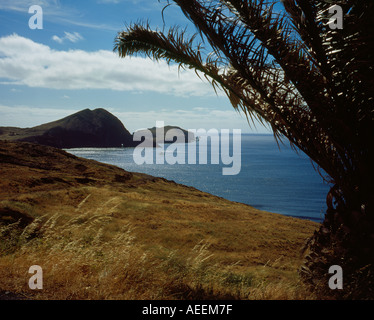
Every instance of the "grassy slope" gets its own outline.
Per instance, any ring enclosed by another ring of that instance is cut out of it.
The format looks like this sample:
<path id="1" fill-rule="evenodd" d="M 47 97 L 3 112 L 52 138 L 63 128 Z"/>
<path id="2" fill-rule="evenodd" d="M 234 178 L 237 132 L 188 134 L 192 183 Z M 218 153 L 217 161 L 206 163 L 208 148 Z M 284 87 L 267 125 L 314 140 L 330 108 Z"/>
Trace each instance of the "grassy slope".
<path id="1" fill-rule="evenodd" d="M 299 282 L 297 271 L 302 261 L 300 251 L 306 240 L 319 225 L 314 223 L 258 210 L 246 205 L 232 202 L 203 192 L 162 179 L 136 173 L 132 174 L 116 167 L 76 157 L 56 149 L 24 143 L 0 142 L 0 227 L 0 289 L 38 299 L 211 299 L 229 298 L 252 299 L 308 299 L 312 297 Z M 28 267 L 35 264 L 42 266 L 44 274 L 44 289 L 36 292 L 28 289 Z"/>

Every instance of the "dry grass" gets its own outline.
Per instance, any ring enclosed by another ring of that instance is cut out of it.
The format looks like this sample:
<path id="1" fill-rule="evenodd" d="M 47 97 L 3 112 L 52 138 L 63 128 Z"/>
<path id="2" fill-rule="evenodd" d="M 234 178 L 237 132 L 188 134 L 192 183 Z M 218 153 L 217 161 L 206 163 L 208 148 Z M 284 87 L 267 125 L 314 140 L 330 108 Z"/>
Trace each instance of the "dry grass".
<path id="1" fill-rule="evenodd" d="M 157 255 L 138 244 L 132 225 L 125 225 L 109 236 L 107 230 L 113 218 L 101 215 L 80 214 L 62 224 L 57 214 L 49 218 L 43 217 L 37 219 L 23 230 L 18 228 L 18 222 L 0 228 L 2 244 L 0 264 L 0 287 L 5 290 L 20 294 L 30 299 L 194 299 L 309 299 L 313 297 L 297 282 L 283 280 L 271 284 L 265 280 L 269 275 L 265 265 L 263 272 L 236 272 L 235 264 L 223 267 L 212 261 L 213 256 L 209 248 L 209 243 L 202 241 L 186 252 L 182 254 L 177 250 L 165 250 Z M 30 276 L 27 272 L 29 267 L 36 264 L 43 268 L 43 290 L 30 290 L 27 284 Z"/>
<path id="2" fill-rule="evenodd" d="M 17 148 L 11 155 L 14 163 L 1 163 L 0 171 L 0 291 L 7 291 L 34 299 L 284 299 L 312 299 L 316 298 L 300 283 L 297 271 L 302 262 L 300 250 L 307 239 L 319 225 L 314 223 L 261 211 L 245 205 L 228 201 L 185 186 L 139 174 L 130 175 L 121 169 L 74 157 L 35 145 L 31 152 L 38 153 L 37 157 L 27 157 L 29 144 L 13 144 Z M 42 291 L 28 289 L 29 269 L 30 265 L 40 265 L 43 269 L 44 285 Z"/>

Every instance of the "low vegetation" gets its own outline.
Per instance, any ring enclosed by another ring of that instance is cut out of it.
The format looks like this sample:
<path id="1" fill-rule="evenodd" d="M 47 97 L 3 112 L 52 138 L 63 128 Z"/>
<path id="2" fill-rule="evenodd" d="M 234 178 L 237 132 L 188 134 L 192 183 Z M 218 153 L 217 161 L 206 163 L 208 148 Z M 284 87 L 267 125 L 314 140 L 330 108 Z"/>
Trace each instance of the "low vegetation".
<path id="1" fill-rule="evenodd" d="M 0 292 L 10 292 L 19 298 L 34 299 L 269 299 L 317 299 L 299 280 L 298 270 L 303 260 L 301 251 L 306 241 L 320 225 L 312 222 L 261 211 L 240 203 L 235 203 L 162 179 L 139 174 L 132 174 L 115 167 L 88 160 L 78 158 L 56 149 L 23 143 L 0 142 L 0 239 Z M 33 265 L 40 265 L 43 269 L 43 290 L 32 290 L 28 288 L 29 268 Z"/>

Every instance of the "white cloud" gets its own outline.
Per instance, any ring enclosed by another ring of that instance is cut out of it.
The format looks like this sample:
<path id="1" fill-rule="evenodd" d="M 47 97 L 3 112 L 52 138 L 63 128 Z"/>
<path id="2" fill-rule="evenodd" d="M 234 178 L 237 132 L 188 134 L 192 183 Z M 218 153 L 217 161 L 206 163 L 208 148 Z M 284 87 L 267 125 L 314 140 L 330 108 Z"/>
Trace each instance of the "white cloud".
<path id="1" fill-rule="evenodd" d="M 72 33 L 66 32 L 65 33 L 65 38 L 74 43 L 80 41 L 78 40 L 82 40 L 84 38 L 77 32 Z"/>
<path id="2" fill-rule="evenodd" d="M 55 34 L 52 38 L 52 40 L 53 40 L 61 44 L 63 43 L 64 39 L 59 37 L 56 35 Z"/>
<path id="3" fill-rule="evenodd" d="M 57 42 L 61 44 L 66 40 L 70 41 L 71 42 L 75 43 L 81 40 L 83 40 L 83 37 L 77 32 L 72 33 L 66 32 L 63 33 L 66 34 L 62 37 L 60 37 L 56 35 L 53 36 L 52 39 Z"/>
<path id="4" fill-rule="evenodd" d="M 214 91 L 209 84 L 203 82 L 191 70 L 178 72 L 177 66 L 169 66 L 163 61 L 156 63 L 147 58 L 136 57 L 121 59 L 111 51 L 103 50 L 92 52 L 80 50 L 58 51 L 43 44 L 34 42 L 30 39 L 15 34 L 0 38 L 0 78 L 5 79 L 1 84 L 24 85 L 30 87 L 77 90 L 82 89 L 105 89 L 138 92 L 150 91 L 183 96 L 200 96 L 215 95 Z M 74 33 L 70 40 L 74 39 Z"/>

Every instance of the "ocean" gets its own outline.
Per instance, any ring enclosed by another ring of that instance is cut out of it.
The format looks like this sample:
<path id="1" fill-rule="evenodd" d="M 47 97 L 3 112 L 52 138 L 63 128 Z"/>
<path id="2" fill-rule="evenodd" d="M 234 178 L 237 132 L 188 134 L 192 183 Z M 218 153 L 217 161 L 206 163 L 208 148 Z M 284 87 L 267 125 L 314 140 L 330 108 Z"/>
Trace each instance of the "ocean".
<path id="1" fill-rule="evenodd" d="M 314 168 L 309 158 L 301 152 L 296 153 L 287 142 L 278 146 L 273 136 L 264 134 L 241 134 L 241 169 L 238 175 L 222 175 L 222 168 L 231 166 L 222 163 L 212 164 L 210 160 L 211 150 L 208 142 L 208 164 L 155 164 L 145 164 L 139 165 L 135 163 L 133 155 L 135 148 L 87 148 L 71 149 L 65 150 L 77 156 L 114 165 L 131 172 L 140 172 L 174 181 L 230 200 L 247 204 L 259 209 L 318 222 L 322 222 L 327 208 L 325 199 L 330 187 Z M 159 157 L 168 152 L 169 145 L 165 144 L 163 148 L 154 148 L 152 152 L 155 160 L 157 152 Z M 188 147 L 186 143 L 184 156 L 187 160 Z M 197 146 L 197 163 L 199 163 L 199 155 Z M 232 149 L 232 135 L 230 139 Z"/>

